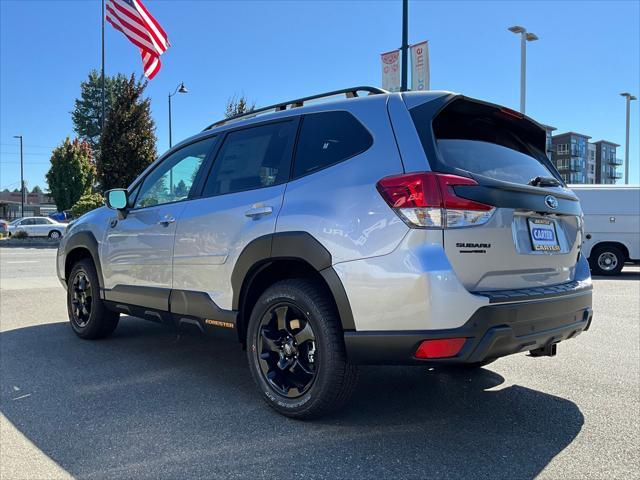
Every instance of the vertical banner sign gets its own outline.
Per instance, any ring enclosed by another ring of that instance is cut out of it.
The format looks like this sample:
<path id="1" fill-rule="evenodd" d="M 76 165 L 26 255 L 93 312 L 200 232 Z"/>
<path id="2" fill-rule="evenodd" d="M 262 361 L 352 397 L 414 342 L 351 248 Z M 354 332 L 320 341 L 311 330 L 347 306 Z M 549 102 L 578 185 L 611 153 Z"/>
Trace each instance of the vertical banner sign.
<path id="1" fill-rule="evenodd" d="M 400 75 L 400 63 L 399 65 L 400 53 L 399 49 L 393 51 L 381 54 L 382 74 L 382 88 L 389 91 L 394 92 L 400 91 L 401 86 Z"/>
<path id="2" fill-rule="evenodd" d="M 430 90 L 429 56 L 428 49 L 428 42 L 426 41 L 411 46 L 411 89 L 415 91 Z"/>

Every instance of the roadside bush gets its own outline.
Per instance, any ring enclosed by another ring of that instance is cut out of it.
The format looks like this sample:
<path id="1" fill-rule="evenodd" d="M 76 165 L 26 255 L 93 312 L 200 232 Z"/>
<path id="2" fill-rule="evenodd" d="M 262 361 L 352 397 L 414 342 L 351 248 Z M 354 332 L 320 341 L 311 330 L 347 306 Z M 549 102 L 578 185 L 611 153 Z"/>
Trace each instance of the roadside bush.
<path id="1" fill-rule="evenodd" d="M 81 196 L 79 200 L 72 206 L 71 210 L 74 218 L 77 218 L 92 210 L 100 207 L 104 204 L 104 200 L 103 196 L 99 193 L 88 193 Z"/>
<path id="2" fill-rule="evenodd" d="M 28 233 L 26 231 L 22 230 L 18 230 L 11 236 L 14 238 L 20 239 L 24 239 L 28 237 Z"/>

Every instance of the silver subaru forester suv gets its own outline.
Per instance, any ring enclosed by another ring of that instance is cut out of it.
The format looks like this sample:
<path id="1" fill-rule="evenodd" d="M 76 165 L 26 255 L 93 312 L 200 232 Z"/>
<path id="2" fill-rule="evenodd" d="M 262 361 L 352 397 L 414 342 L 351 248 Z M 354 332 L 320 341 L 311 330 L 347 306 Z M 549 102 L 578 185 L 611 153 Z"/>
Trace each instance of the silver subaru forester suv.
<path id="1" fill-rule="evenodd" d="M 545 155 L 545 130 L 538 122 L 509 109 L 445 91 L 390 93 L 371 87 L 357 87 L 277 104 L 218 122 L 171 149 L 143 172 L 129 188 L 107 191 L 105 207 L 90 212 L 72 224 L 60 244 L 57 260 L 58 276 L 66 288 L 70 325 L 80 338 L 93 339 L 108 336 L 117 326 L 120 313 L 168 324 L 178 328 L 194 327 L 202 331 L 229 331 L 246 349 L 249 367 L 263 399 L 278 412 L 294 418 L 318 417 L 346 403 L 356 383 L 358 364 L 458 365 L 473 369 L 518 351 L 533 356 L 554 356 L 557 343 L 588 330 L 592 317 L 592 286 L 587 262 L 580 252 L 583 232 L 581 206 Z"/>

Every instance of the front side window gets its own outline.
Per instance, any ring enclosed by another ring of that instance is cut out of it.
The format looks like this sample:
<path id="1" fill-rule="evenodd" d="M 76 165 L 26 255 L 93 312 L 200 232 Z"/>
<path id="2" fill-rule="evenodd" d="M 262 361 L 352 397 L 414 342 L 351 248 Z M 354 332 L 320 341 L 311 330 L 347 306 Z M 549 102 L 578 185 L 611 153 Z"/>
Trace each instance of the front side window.
<path id="1" fill-rule="evenodd" d="M 243 129 L 229 133 L 219 151 L 205 185 L 203 195 L 208 196 L 219 195 L 267 187 L 287 181 L 289 174 L 292 143 L 295 132 L 293 121 L 284 121 Z"/>
<path id="2" fill-rule="evenodd" d="M 303 120 L 294 162 L 293 178 L 297 178 L 338 163 L 365 151 L 372 145 L 373 141 L 372 137 L 362 124 L 352 115 L 345 111 L 332 111 L 306 115 Z"/>
<path id="3" fill-rule="evenodd" d="M 196 177 L 204 160 L 215 142 L 215 136 L 187 146 L 169 156 L 145 178 L 139 190 L 135 203 L 134 208 L 141 208 L 184 200 L 188 197 Z"/>

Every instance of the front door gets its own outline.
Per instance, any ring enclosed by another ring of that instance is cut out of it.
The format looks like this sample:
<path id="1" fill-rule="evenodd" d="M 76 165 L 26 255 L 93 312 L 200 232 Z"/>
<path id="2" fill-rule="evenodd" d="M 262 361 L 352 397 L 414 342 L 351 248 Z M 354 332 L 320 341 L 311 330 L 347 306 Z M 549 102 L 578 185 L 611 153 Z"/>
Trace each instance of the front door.
<path id="1" fill-rule="evenodd" d="M 177 222 L 189 202 L 192 187 L 203 163 L 215 141 L 214 137 L 190 144 L 171 154 L 150 171 L 132 196 L 132 207 L 124 219 L 112 218 L 102 246 L 101 256 L 105 281 L 106 299 L 163 310 L 168 310 L 168 298 L 172 283 L 172 263 L 174 239 Z"/>

